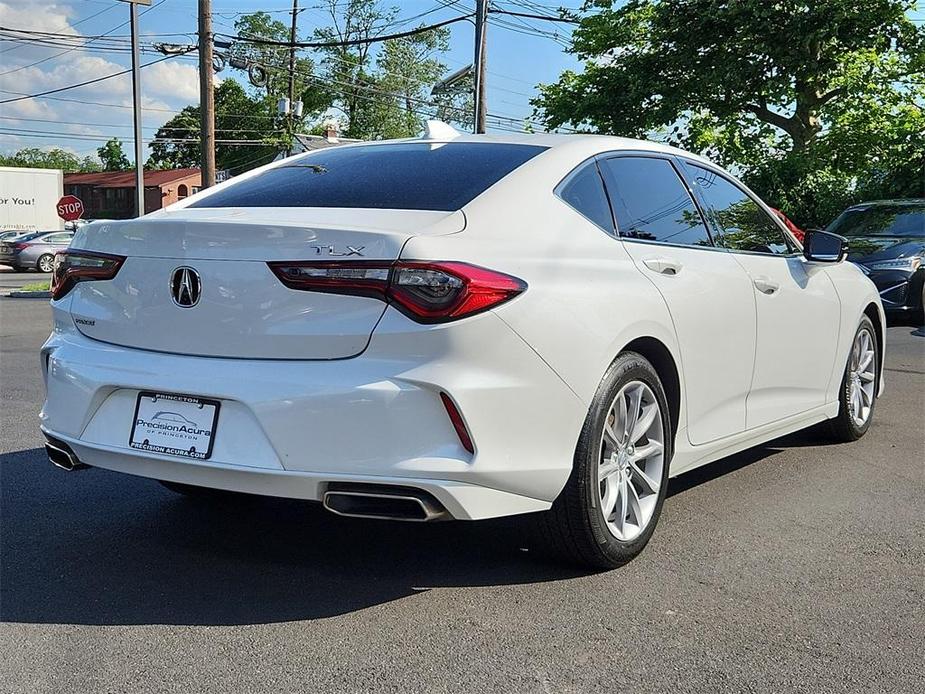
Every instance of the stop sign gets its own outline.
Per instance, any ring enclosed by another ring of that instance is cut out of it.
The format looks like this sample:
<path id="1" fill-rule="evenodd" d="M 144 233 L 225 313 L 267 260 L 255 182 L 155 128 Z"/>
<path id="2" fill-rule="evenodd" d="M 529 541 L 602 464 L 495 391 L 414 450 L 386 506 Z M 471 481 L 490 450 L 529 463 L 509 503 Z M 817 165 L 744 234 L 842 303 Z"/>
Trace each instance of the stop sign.
<path id="1" fill-rule="evenodd" d="M 75 196 L 71 195 L 64 195 L 58 202 L 56 207 L 58 216 L 67 221 L 73 221 L 78 219 L 84 214 L 84 206 L 81 200 Z"/>

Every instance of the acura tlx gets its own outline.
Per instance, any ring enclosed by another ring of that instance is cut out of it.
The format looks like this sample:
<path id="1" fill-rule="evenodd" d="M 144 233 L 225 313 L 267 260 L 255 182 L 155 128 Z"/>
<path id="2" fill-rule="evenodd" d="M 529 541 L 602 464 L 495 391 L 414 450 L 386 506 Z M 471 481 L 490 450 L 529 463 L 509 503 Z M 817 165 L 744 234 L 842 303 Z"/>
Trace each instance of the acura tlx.
<path id="1" fill-rule="evenodd" d="M 654 532 L 671 476 L 828 419 L 834 437 L 850 442 L 867 432 L 881 388 L 885 318 L 875 285 L 845 258 L 845 239 L 813 229 L 800 245 L 765 204 L 728 173 L 697 156 L 654 143 L 603 136 L 466 136 L 432 122 L 421 139 L 337 146 L 274 162 L 138 219 L 92 223 L 78 230 L 69 249 L 56 255 L 52 292 L 54 331 L 40 352 L 47 393 L 40 417 L 50 459 L 64 469 L 96 467 L 152 478 L 187 496 L 222 490 L 319 501 L 335 514 L 416 521 L 469 520 L 532 512 L 549 549 L 587 566 L 616 567 L 639 553 Z"/>

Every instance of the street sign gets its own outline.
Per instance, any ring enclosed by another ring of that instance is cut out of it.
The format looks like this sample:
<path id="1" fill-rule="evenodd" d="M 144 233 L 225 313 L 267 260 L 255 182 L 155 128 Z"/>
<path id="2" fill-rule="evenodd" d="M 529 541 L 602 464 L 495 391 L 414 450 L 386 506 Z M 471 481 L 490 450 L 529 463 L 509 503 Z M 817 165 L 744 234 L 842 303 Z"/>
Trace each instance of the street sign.
<path id="1" fill-rule="evenodd" d="M 71 195 L 64 195 L 58 202 L 56 208 L 59 217 L 66 221 L 74 221 L 80 218 L 84 213 L 84 206 L 81 200 L 75 196 Z"/>

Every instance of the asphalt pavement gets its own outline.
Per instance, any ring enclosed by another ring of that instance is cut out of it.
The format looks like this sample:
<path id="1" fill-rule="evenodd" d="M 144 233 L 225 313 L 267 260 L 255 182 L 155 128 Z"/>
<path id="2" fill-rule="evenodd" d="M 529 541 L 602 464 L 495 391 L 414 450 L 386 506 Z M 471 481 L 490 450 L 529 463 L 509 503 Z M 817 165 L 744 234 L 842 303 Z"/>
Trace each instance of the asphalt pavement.
<path id="1" fill-rule="evenodd" d="M 38 272 L 17 272 L 6 266 L 0 264 L 0 294 L 6 294 L 11 290 L 20 289 L 24 286 L 49 279 L 51 275 Z"/>
<path id="2" fill-rule="evenodd" d="M 888 330 L 887 388 L 868 436 L 853 444 L 829 444 L 819 428 L 793 435 L 674 479 L 658 528 L 645 553 L 621 570 L 586 574 L 540 559 L 531 548 L 528 519 L 425 525 L 353 520 L 335 517 L 312 504 L 260 497 L 199 503 L 175 495 L 151 481 L 99 470 L 65 473 L 46 463 L 36 417 L 43 395 L 36 352 L 51 327 L 45 300 L 0 300 L 0 692 L 556 692 L 925 692 L 925 512 L 925 332 L 909 324 Z M 799 343 L 788 358 L 799 358 Z"/>

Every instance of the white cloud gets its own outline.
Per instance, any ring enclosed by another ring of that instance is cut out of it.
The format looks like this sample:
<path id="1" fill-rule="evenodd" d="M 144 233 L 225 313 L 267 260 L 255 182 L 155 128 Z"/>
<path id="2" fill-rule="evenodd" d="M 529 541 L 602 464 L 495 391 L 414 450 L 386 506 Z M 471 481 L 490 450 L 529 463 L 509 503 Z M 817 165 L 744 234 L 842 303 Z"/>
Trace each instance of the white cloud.
<path id="1" fill-rule="evenodd" d="M 126 74 L 89 85 L 56 93 L 53 98 L 32 98 L 0 105 L 0 128 L 40 131 L 33 138 L 20 133 L 0 134 L 0 151 L 13 151 L 21 147 L 36 146 L 44 148 L 61 147 L 85 154 L 94 150 L 101 142 L 69 139 L 67 135 L 79 133 L 119 138 L 130 157 L 132 148 L 132 95 L 131 74 Z M 129 55 L 96 52 L 79 49 L 64 52 L 66 47 L 30 46 L 24 44 L 0 56 L 0 96 L 0 100 L 57 89 L 123 71 L 130 67 Z M 146 67 L 141 73 L 144 137 L 151 138 L 155 130 L 185 106 L 199 102 L 198 69 L 194 61 L 174 59 Z M 90 17 L 100 9 L 89 11 L 81 2 L 49 2 L 41 0 L 0 0 L 0 26 L 81 36 L 90 24 L 74 27 L 72 22 Z M 100 18 L 112 19 L 113 27 L 119 20 L 114 11 Z M 142 62 L 149 62 L 159 56 L 148 54 L 142 56 Z M 43 134 L 61 134 L 60 139 L 38 136 Z M 75 103 L 66 99 L 98 103 Z M 113 3 L 115 8 L 121 7 L 121 3 Z M 97 29 L 86 33 L 102 33 Z"/>

